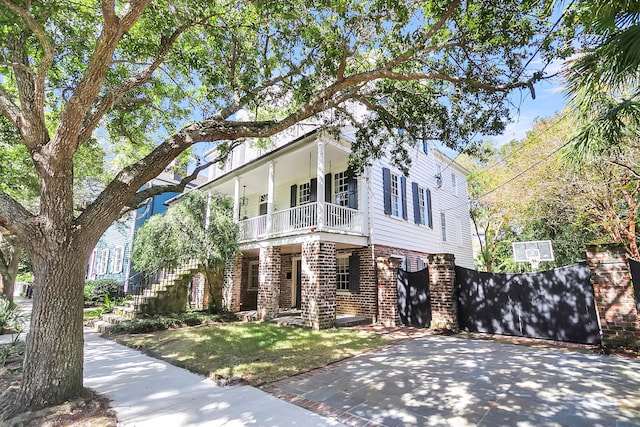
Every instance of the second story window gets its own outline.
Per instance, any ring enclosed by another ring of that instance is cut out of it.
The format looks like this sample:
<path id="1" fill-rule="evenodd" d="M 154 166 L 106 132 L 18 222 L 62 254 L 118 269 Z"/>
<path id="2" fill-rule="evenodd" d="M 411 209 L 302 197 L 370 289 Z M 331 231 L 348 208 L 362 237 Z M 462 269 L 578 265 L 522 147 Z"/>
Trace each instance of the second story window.
<path id="1" fill-rule="evenodd" d="M 349 200 L 348 177 L 345 172 L 339 172 L 334 175 L 334 203 L 340 206 L 348 206 Z"/>
<path id="2" fill-rule="evenodd" d="M 405 219 L 407 219 L 406 196 L 406 178 L 397 174 L 393 173 L 387 168 L 383 168 L 383 182 L 384 210 L 385 214 Z"/>
<path id="3" fill-rule="evenodd" d="M 433 227 L 431 204 L 431 191 L 427 188 L 420 186 L 414 182 L 412 185 L 413 201 L 414 217 L 415 223 L 427 226 L 431 228 Z"/>
<path id="4" fill-rule="evenodd" d="M 311 199 L 311 186 L 309 182 L 301 184 L 300 183 L 299 189 L 299 193 L 298 204 L 301 205 L 310 203 Z"/>
<path id="5" fill-rule="evenodd" d="M 454 172 L 453 174 L 452 172 L 451 177 L 452 191 L 455 196 L 458 196 L 458 189 L 457 176 Z"/>
<path id="6" fill-rule="evenodd" d="M 391 192 L 392 214 L 393 216 L 402 217 L 402 210 L 400 188 L 400 182 L 398 175 L 391 174 Z"/>
<path id="7" fill-rule="evenodd" d="M 440 215 L 441 226 L 442 240 L 443 242 L 447 242 L 447 229 L 446 216 L 445 212 L 441 212 Z"/>

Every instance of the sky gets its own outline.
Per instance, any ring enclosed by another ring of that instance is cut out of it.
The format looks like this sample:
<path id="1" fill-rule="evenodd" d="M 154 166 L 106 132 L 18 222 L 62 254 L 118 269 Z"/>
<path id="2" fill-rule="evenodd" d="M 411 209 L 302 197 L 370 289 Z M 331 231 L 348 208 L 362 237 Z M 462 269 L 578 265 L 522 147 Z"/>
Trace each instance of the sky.
<path id="1" fill-rule="evenodd" d="M 536 98 L 533 100 L 529 90 L 525 90 L 521 92 L 515 92 L 511 95 L 510 100 L 512 104 L 511 112 L 512 120 L 507 126 L 504 133 L 499 136 L 490 136 L 485 138 L 494 142 L 494 145 L 501 146 L 515 139 L 522 139 L 537 119 L 552 117 L 555 113 L 560 111 L 566 106 L 567 102 L 566 95 L 562 93 L 562 82 L 556 78 L 535 85 L 535 92 Z"/>

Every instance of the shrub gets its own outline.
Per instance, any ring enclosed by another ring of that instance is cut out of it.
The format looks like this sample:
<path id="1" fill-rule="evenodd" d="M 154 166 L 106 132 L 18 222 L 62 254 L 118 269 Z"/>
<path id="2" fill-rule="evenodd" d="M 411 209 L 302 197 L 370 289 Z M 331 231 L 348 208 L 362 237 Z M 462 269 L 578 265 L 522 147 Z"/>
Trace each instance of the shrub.
<path id="1" fill-rule="evenodd" d="M 178 314 L 163 316 L 156 316 L 126 321 L 114 326 L 109 330 L 109 334 L 129 333 L 133 334 L 144 333 L 188 326 L 194 326 L 211 322 L 236 320 L 234 316 L 229 314 L 219 315 L 213 315 L 202 312 L 188 312 Z"/>
<path id="2" fill-rule="evenodd" d="M 7 299 L 3 298 L 0 298 L 0 334 L 4 333 L 6 329 L 11 329 L 19 333 L 22 331 L 24 323 L 24 319 L 17 306 Z"/>
<path id="3" fill-rule="evenodd" d="M 87 281 L 85 284 L 85 300 L 94 304 L 102 304 L 105 300 L 105 294 L 111 300 L 116 300 L 121 293 L 121 286 L 119 282 L 114 279 L 100 279 L 92 281 Z"/>

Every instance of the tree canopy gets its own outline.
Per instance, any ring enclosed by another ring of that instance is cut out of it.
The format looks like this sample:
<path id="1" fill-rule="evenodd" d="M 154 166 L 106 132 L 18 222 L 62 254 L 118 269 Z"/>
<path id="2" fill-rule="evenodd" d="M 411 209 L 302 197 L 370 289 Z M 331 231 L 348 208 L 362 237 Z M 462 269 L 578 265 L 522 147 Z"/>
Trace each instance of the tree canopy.
<path id="1" fill-rule="evenodd" d="M 195 190 L 189 192 L 177 202 L 169 208 L 165 214 L 153 216 L 137 231 L 132 254 L 132 260 L 137 271 L 151 272 L 165 268 L 172 269 L 196 260 L 202 270 L 212 270 L 221 267 L 237 253 L 238 227 L 233 221 L 232 212 L 232 200 L 228 197 L 215 193 L 209 194 Z"/>

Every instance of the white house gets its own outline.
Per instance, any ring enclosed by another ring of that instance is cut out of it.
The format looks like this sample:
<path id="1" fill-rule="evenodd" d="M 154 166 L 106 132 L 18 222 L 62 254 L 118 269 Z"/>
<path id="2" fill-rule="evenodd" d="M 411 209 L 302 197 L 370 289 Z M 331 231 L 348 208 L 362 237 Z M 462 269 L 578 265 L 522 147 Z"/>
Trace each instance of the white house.
<path id="1" fill-rule="evenodd" d="M 338 137 L 319 128 L 311 129 L 301 124 L 274 138 L 274 145 L 268 149 L 260 149 L 248 141 L 234 149 L 224 167 L 213 165 L 209 172 L 209 181 L 199 188 L 231 195 L 234 199 L 234 214 L 241 230 L 241 255 L 226 267 L 223 304 L 232 311 L 257 309 L 260 318 L 271 318 L 282 308 L 301 307 L 304 324 L 317 328 L 332 327 L 338 312 L 380 320 L 380 306 L 387 302 L 379 287 L 382 271 L 380 260 L 389 257 L 397 259 L 405 270 L 416 271 L 427 266 L 429 254 L 454 253 L 456 265 L 472 268 L 473 263 L 466 179 L 468 172 L 426 141 L 415 146 L 408 177 L 385 161 L 377 161 L 359 177 L 349 177 L 346 172 L 353 135 L 346 131 Z"/>

